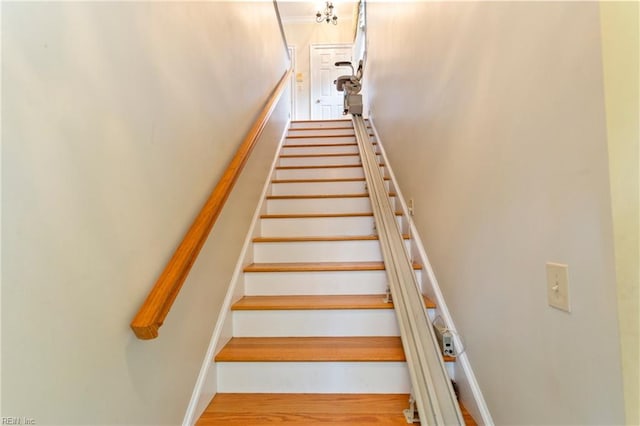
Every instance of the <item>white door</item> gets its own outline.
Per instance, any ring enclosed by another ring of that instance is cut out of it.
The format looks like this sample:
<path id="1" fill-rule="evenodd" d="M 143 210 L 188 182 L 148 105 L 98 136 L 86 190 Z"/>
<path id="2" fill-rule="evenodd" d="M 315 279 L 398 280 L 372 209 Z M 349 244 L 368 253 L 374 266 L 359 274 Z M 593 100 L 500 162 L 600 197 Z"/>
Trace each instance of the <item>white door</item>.
<path id="1" fill-rule="evenodd" d="M 334 82 L 338 76 L 343 75 L 351 74 L 350 68 L 346 67 L 335 67 L 335 62 L 342 61 L 351 61 L 352 49 L 352 44 L 335 44 L 325 45 L 315 44 L 310 46 L 311 78 L 311 119 L 316 120 L 334 119 L 343 117 L 343 93 L 337 91 Z"/>

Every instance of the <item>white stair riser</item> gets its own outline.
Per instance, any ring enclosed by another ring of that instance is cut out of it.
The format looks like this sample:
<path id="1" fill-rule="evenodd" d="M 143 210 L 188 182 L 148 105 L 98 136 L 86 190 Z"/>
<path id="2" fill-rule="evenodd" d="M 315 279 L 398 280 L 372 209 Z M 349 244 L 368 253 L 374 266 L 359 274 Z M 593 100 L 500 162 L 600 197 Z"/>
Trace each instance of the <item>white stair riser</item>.
<path id="1" fill-rule="evenodd" d="M 358 309 L 348 310 L 337 309 L 333 310 L 281 310 L 233 311 L 233 335 L 237 337 L 306 337 L 329 336 L 399 336 L 399 330 L 393 309 Z M 384 295 L 380 294 L 380 299 L 384 300 Z"/>
<path id="2" fill-rule="evenodd" d="M 290 199 L 269 199 L 266 206 L 268 214 L 311 214 L 315 213 L 324 214 L 361 213 L 368 213 L 372 211 L 370 201 L 368 197 L 352 197 L 348 198 L 312 198 Z M 391 202 L 392 208 L 395 208 L 395 197 L 392 197 Z"/>
<path id="3" fill-rule="evenodd" d="M 290 169 L 276 169 L 275 176 L 276 179 L 331 179 L 354 178 L 364 178 L 364 172 L 362 167 L 354 166 L 355 167 L 338 168 L 326 167 L 328 168 L 305 169 L 300 168 Z"/>
<path id="4" fill-rule="evenodd" d="M 343 127 L 352 126 L 352 120 L 348 119 L 339 119 L 337 120 L 323 120 L 308 122 L 309 121 L 291 122 L 290 127 L 291 129 L 310 128 L 310 127 L 317 128 L 322 128 Z"/>
<path id="5" fill-rule="evenodd" d="M 308 166 L 331 165 L 361 165 L 360 157 L 357 155 L 345 155 L 343 156 L 331 156 L 297 157 L 280 157 L 279 162 L 279 166 L 298 166 L 303 167 Z"/>
<path id="6" fill-rule="evenodd" d="M 339 125 L 334 127 L 342 127 L 340 128 L 327 128 L 320 130 L 296 129 L 290 129 L 287 134 L 287 137 L 298 136 L 330 136 L 337 135 L 344 136 L 346 135 L 351 136 L 355 136 L 354 128 L 350 125 Z M 343 127 L 351 127 L 349 128 L 341 128 Z"/>
<path id="7" fill-rule="evenodd" d="M 455 367 L 456 369 L 455 361 L 453 362 L 445 362 L 445 367 L 447 371 L 448 375 L 450 379 L 455 381 Z"/>
<path id="8" fill-rule="evenodd" d="M 287 157 L 281 157 L 279 160 L 279 166 L 290 167 L 324 166 L 337 165 L 361 165 L 362 163 L 359 155 L 350 155 L 328 156 L 324 155 L 322 156 Z M 381 156 L 377 156 L 378 163 L 382 162 Z"/>
<path id="9" fill-rule="evenodd" d="M 217 391 L 223 393 L 408 393 L 410 389 L 410 380 L 405 362 L 221 362 L 217 363 L 218 383 Z"/>
<path id="10" fill-rule="evenodd" d="M 344 194 L 367 193 L 365 180 L 356 180 L 352 181 L 328 181 L 312 182 L 306 181 L 300 182 L 272 183 L 272 195 L 294 195 L 317 194 L 327 194 L 331 195 Z M 390 187 L 390 181 L 384 181 L 388 191 Z"/>
<path id="11" fill-rule="evenodd" d="M 259 263 L 282 262 L 347 262 L 370 261 L 382 261 L 382 257 L 379 240 L 361 240 L 359 241 L 324 241 L 302 242 L 282 242 L 254 243 L 254 262 Z"/>
<path id="12" fill-rule="evenodd" d="M 261 219 L 261 235 L 265 237 L 274 237 L 279 236 L 283 237 L 306 236 L 343 236 L 376 235 L 373 216 L 358 216 L 356 217 L 330 217 L 324 218 L 320 217 L 310 218 L 293 218 Z M 402 218 L 397 215 L 397 220 L 400 226 Z"/>
<path id="13" fill-rule="evenodd" d="M 312 198 L 290 199 L 271 199 L 267 200 L 267 214 L 309 214 L 316 213 L 320 214 L 347 213 L 367 213 L 372 211 L 370 201 L 368 197 L 354 197 L 350 198 Z"/>
<path id="14" fill-rule="evenodd" d="M 295 242 L 259 243 L 254 244 L 254 260 L 256 263 L 265 262 L 345 262 L 368 261 L 382 261 L 382 256 L 378 240 L 372 240 L 370 241 L 339 241 Z"/>
<path id="15" fill-rule="evenodd" d="M 431 322 L 435 321 L 436 317 L 436 309 L 432 308 L 428 308 L 427 311 L 427 313 Z"/>
<path id="16" fill-rule="evenodd" d="M 361 216 L 359 217 L 341 217 L 319 218 L 299 218 L 277 219 L 261 219 L 261 235 L 266 237 L 273 236 L 291 237 L 292 236 L 307 236 L 311 235 L 315 236 L 374 235 L 374 221 L 372 216 Z"/>
<path id="17" fill-rule="evenodd" d="M 307 129 L 311 128 L 315 129 L 322 128 L 350 127 L 353 127 L 353 121 L 350 119 L 335 119 L 331 120 L 324 120 L 302 121 L 292 121 L 290 124 L 290 129 Z M 365 124 L 369 130 L 371 126 L 368 119 L 365 119 Z"/>
<path id="18" fill-rule="evenodd" d="M 355 143 L 356 141 L 355 136 L 335 137 L 327 137 L 317 136 L 319 137 L 301 138 L 286 138 L 284 145 L 303 145 L 326 144 L 334 144 Z"/>
<path id="19" fill-rule="evenodd" d="M 259 295 L 263 296 L 278 295 L 320 295 L 365 294 L 381 294 L 385 292 L 387 287 L 387 281 L 384 269 L 379 271 L 331 271 L 309 272 L 258 272 L 244 273 L 244 279 L 246 295 Z"/>
<path id="20" fill-rule="evenodd" d="M 272 195 L 293 195 L 316 194 L 343 194 L 366 193 L 365 183 L 362 179 L 357 181 L 341 181 L 317 182 L 272 183 Z"/>
<path id="21" fill-rule="evenodd" d="M 358 149 L 357 145 L 349 145 L 347 146 L 337 145 L 335 146 L 319 146 L 297 147 L 291 147 L 283 146 L 281 154 L 286 155 L 299 155 L 322 154 L 358 154 Z"/>

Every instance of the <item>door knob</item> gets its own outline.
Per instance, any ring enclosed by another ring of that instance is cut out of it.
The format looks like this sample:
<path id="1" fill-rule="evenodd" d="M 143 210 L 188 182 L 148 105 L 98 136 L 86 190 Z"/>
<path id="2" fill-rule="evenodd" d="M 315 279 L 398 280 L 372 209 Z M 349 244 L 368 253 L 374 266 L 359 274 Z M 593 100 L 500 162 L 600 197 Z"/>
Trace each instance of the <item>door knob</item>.
<path id="1" fill-rule="evenodd" d="M 316 103 L 320 104 L 318 103 L 321 103 L 321 101 L 322 100 L 318 99 L 317 98 Z"/>

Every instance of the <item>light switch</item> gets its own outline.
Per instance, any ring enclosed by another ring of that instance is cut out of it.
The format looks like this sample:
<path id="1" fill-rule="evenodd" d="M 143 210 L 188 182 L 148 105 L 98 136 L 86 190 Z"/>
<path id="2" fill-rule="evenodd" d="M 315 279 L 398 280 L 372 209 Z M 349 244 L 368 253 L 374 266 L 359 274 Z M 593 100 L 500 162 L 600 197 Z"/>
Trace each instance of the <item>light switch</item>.
<path id="1" fill-rule="evenodd" d="M 567 312 L 571 312 L 569 300 L 568 273 L 568 265 L 555 263 L 546 263 L 547 282 L 548 302 L 550 306 Z"/>

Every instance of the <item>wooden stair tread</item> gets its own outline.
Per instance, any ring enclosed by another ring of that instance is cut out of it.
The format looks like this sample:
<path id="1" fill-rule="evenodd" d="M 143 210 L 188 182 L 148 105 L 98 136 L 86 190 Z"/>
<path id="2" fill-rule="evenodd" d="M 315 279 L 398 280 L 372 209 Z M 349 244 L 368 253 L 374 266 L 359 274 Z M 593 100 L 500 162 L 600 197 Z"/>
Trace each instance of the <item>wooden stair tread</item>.
<path id="1" fill-rule="evenodd" d="M 328 119 L 316 119 L 296 120 L 292 120 L 293 125 L 294 124 L 307 123 L 322 123 L 343 122 L 352 122 L 352 118 L 332 118 Z M 365 122 L 369 122 L 369 121 L 368 117 L 365 121 Z"/>
<path id="2" fill-rule="evenodd" d="M 291 124 L 310 123 L 322 123 L 343 122 L 352 122 L 352 119 L 348 118 L 333 118 L 335 119 L 313 120 L 292 120 Z M 366 122 L 370 121 L 368 119 L 364 121 Z"/>
<path id="3" fill-rule="evenodd" d="M 333 164 L 331 165 L 321 165 L 299 166 L 277 166 L 275 170 L 284 170 L 305 169 L 314 169 L 337 168 L 361 168 L 363 164 Z"/>
<path id="4" fill-rule="evenodd" d="M 286 139 L 297 139 L 320 138 L 328 138 L 351 137 L 355 137 L 355 133 L 343 133 L 345 134 L 341 134 L 319 135 L 318 134 L 312 135 L 288 135 L 287 134 Z M 372 133 L 368 133 L 370 137 L 376 136 Z"/>
<path id="5" fill-rule="evenodd" d="M 389 302 L 385 302 L 385 294 L 369 294 L 367 295 L 311 295 L 245 296 L 232 306 L 231 310 L 313 310 L 317 309 L 326 310 L 353 309 L 393 309 L 393 303 Z M 435 303 L 426 296 L 423 296 L 426 308 L 435 308 Z"/>
<path id="6" fill-rule="evenodd" d="M 354 129 L 353 125 L 348 126 L 342 125 L 338 124 L 340 125 L 338 125 L 334 127 L 305 127 L 289 128 L 288 132 L 289 131 L 313 131 L 336 130 L 352 130 Z M 369 124 L 366 128 L 371 131 L 373 129 L 372 128 Z M 343 123 L 346 124 L 348 123 Z"/>
<path id="7" fill-rule="evenodd" d="M 284 219 L 307 218 L 329 218 L 352 217 L 373 217 L 373 212 L 361 212 L 357 213 L 310 213 L 288 214 L 264 214 L 259 217 L 265 219 Z M 396 216 L 402 216 L 404 213 L 397 211 L 399 212 L 395 212 Z"/>
<path id="8" fill-rule="evenodd" d="M 362 168 L 362 164 L 339 164 L 335 165 L 322 165 L 300 166 L 277 166 L 276 169 L 279 170 L 283 170 L 306 169 L 313 169 L 336 168 Z M 386 166 L 382 163 L 377 165 L 383 167 Z"/>
<path id="9" fill-rule="evenodd" d="M 369 193 L 357 193 L 353 194 L 307 194 L 285 195 L 269 195 L 265 198 L 267 199 L 275 200 L 280 199 L 293 199 L 326 198 L 360 198 L 369 197 Z M 397 195 L 391 191 L 388 195 L 391 197 L 395 197 Z"/>
<path id="10" fill-rule="evenodd" d="M 196 424 L 197 426 L 248 425 L 270 424 L 274 423 L 296 425 L 338 424 L 345 425 L 407 425 L 402 410 L 408 407 L 409 394 L 258 394 L 230 394 L 218 393 L 212 400 Z"/>
<path id="11" fill-rule="evenodd" d="M 370 196 L 368 193 L 359 193 L 355 194 L 353 193 L 351 194 L 307 194 L 285 195 L 267 195 L 266 199 L 297 199 L 320 198 L 361 198 Z"/>
<path id="12" fill-rule="evenodd" d="M 217 394 L 205 411 L 209 411 L 215 405 L 218 412 L 271 412 L 271 411 L 296 413 L 300 412 L 315 413 L 359 413 L 380 412 L 393 413 L 399 405 L 407 409 L 409 394 L 283 394 L 273 393 L 267 394 L 263 393 L 257 394 L 223 394 Z"/>
<path id="13" fill-rule="evenodd" d="M 427 296 L 425 295 L 423 295 L 423 300 L 426 308 L 430 309 L 434 309 L 437 307 L 436 303 Z"/>
<path id="14" fill-rule="evenodd" d="M 289 128 L 288 132 L 293 131 L 314 131 L 335 130 L 352 130 L 354 129 L 353 125 L 349 126 L 341 125 L 343 126 L 329 127 L 303 127 Z"/>
<path id="15" fill-rule="evenodd" d="M 291 183 L 320 183 L 343 182 L 366 182 L 365 178 L 330 178 L 328 179 L 274 179 L 270 182 L 274 184 Z M 390 180 L 390 178 L 385 176 L 383 179 L 386 180 Z"/>
<path id="16" fill-rule="evenodd" d="M 276 296 L 245 296 L 232 306 L 232 310 L 307 310 L 322 309 L 327 310 L 350 309 L 392 309 L 394 304 L 385 302 L 385 294 L 371 294 L 369 295 L 298 295 Z"/>
<path id="17" fill-rule="evenodd" d="M 355 137 L 355 133 L 342 133 L 342 134 L 320 135 L 317 134 L 313 135 L 288 135 L 287 134 L 286 139 L 299 139 L 320 138 L 332 138 L 351 137 Z"/>
<path id="18" fill-rule="evenodd" d="M 327 147 L 350 146 L 357 146 L 357 142 L 342 142 L 340 143 L 325 143 L 303 144 L 284 144 L 283 147 L 284 148 L 290 147 L 295 148 L 322 147 Z M 354 138 L 355 140 L 355 136 L 353 136 Z"/>
<path id="19" fill-rule="evenodd" d="M 370 337 L 233 337 L 215 357 L 215 362 L 359 362 L 377 362 L 381 361 L 396 362 L 405 362 L 405 357 L 400 337 L 392 336 L 376 336 Z"/>
<path id="20" fill-rule="evenodd" d="M 288 131 L 306 131 L 339 130 L 353 130 L 354 128 L 351 123 L 340 123 L 333 127 L 296 127 L 294 128 L 290 127 Z M 369 124 L 365 127 L 369 130 L 372 130 L 372 128 Z"/>
<path id="21" fill-rule="evenodd" d="M 308 158 L 329 157 L 351 157 L 358 156 L 359 158 L 359 153 L 328 153 L 326 154 L 281 154 L 278 158 Z"/>
<path id="22" fill-rule="evenodd" d="M 310 272 L 333 271 L 385 271 L 384 262 L 308 262 L 306 263 L 254 263 L 249 265 L 244 268 L 244 272 Z M 421 265 L 414 263 L 413 268 L 416 270 L 422 269 Z"/>
<path id="23" fill-rule="evenodd" d="M 287 143 L 283 145 L 283 148 L 291 147 L 292 148 L 298 148 L 321 147 L 327 147 L 350 146 L 357 146 L 357 142 L 344 142 L 342 143 L 324 143 L 302 144 L 289 144 Z M 377 142 L 373 141 L 371 145 L 377 145 Z M 355 135 L 353 137 L 355 140 Z"/>
<path id="24" fill-rule="evenodd" d="M 197 422 L 195 426 L 243 426 L 275 423 L 297 425 L 316 425 L 320 423 L 351 425 L 407 425 L 402 411 L 408 407 L 409 394 L 323 394 L 259 393 L 217 393 L 209 404 Z M 476 426 L 477 424 L 463 405 L 459 404 L 467 426 Z"/>
<path id="25" fill-rule="evenodd" d="M 308 236 L 286 237 L 256 237 L 252 240 L 257 243 L 278 242 L 308 242 L 331 241 L 366 241 L 377 240 L 380 238 L 376 235 L 357 235 L 355 236 Z M 403 238 L 406 240 L 411 238 L 408 234 L 403 234 Z"/>
<path id="26" fill-rule="evenodd" d="M 461 410 L 463 417 L 466 426 L 477 426 L 476 422 L 464 405 L 460 402 L 459 401 L 459 406 Z"/>

